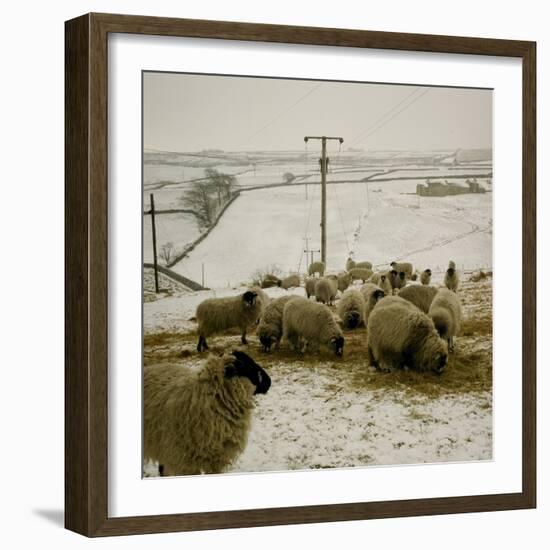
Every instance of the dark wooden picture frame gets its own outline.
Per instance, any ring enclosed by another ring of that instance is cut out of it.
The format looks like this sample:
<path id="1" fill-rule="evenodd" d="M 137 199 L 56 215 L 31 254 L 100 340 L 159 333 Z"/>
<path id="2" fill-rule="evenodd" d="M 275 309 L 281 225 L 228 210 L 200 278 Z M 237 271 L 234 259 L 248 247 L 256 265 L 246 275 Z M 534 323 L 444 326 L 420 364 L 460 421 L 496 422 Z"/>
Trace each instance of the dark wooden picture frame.
<path id="1" fill-rule="evenodd" d="M 102 14 L 89 14 L 65 22 L 65 237 L 66 349 L 65 358 L 65 527 L 87 536 L 100 536 L 322 522 L 532 508 L 536 506 L 536 303 L 536 248 L 536 46 L 535 42 L 319 28 Z M 522 425 L 522 491 L 517 493 L 342 504 L 131 517 L 108 517 L 108 409 L 107 405 L 108 359 L 107 339 L 108 313 L 107 59 L 108 33 L 121 33 L 349 47 L 513 57 L 522 59 L 523 120 L 522 153 L 523 274 Z"/>

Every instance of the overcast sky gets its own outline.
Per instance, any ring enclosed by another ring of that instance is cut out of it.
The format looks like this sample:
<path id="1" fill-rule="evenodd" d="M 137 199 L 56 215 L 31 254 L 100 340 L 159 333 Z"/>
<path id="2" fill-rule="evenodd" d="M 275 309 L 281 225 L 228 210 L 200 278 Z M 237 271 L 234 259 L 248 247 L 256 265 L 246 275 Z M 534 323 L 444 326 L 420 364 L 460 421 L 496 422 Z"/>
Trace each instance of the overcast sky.
<path id="1" fill-rule="evenodd" d="M 345 138 L 343 148 L 352 147 L 370 150 L 423 150 L 492 147 L 492 90 L 481 90 L 356 83 L 160 73 L 145 73 L 143 94 L 144 120 L 144 148 L 168 151 L 198 151 L 204 149 L 222 149 L 228 151 L 253 150 L 300 150 L 304 148 L 303 135 L 333 135 Z"/>

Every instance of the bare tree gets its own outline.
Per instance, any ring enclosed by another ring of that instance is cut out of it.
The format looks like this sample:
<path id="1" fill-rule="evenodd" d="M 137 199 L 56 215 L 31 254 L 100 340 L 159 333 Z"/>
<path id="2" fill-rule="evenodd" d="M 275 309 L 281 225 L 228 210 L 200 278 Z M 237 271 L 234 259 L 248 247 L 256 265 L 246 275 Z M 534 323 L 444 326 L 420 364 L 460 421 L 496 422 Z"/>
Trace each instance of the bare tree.
<path id="1" fill-rule="evenodd" d="M 207 180 L 209 185 L 217 195 L 218 204 L 218 208 L 221 208 L 223 202 L 229 200 L 237 182 L 235 176 L 228 174 L 222 173 L 215 169 L 211 168 L 207 168 L 205 171 L 205 177 Z"/>
<path id="2" fill-rule="evenodd" d="M 175 252 L 174 245 L 171 241 L 167 243 L 163 244 L 160 251 L 160 256 L 163 261 L 167 266 L 169 264 Z"/>
<path id="3" fill-rule="evenodd" d="M 200 228 L 201 227 L 207 227 L 211 225 L 215 216 L 215 211 L 214 202 L 210 194 L 212 190 L 212 186 L 208 180 L 201 180 L 192 182 L 191 186 L 183 195 L 180 199 L 184 206 L 192 210 L 196 213 Z"/>

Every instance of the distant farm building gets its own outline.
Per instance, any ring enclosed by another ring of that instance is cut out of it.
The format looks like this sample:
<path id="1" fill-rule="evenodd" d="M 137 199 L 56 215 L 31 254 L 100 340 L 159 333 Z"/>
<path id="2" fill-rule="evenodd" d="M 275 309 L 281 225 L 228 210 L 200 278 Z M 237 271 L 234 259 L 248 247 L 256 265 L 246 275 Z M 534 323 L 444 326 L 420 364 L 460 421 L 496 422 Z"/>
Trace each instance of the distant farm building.
<path id="1" fill-rule="evenodd" d="M 416 190 L 417 195 L 422 196 L 426 196 L 437 197 L 453 195 L 476 193 L 485 193 L 486 191 L 484 187 L 479 184 L 475 178 L 466 180 L 466 186 L 445 180 L 445 182 L 427 180 L 425 184 L 418 184 Z"/>

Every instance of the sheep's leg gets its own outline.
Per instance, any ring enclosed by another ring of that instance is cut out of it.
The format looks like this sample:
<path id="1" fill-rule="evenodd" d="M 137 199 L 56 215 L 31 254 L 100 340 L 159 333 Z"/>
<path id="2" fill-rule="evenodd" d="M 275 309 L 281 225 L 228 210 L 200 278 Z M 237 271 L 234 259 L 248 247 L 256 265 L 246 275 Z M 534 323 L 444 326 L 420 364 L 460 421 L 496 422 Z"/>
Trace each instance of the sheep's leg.
<path id="1" fill-rule="evenodd" d="M 209 349 L 207 344 L 205 336 L 201 334 L 200 336 L 199 334 L 199 339 L 197 347 L 197 351 L 200 352 L 203 350 L 207 350 Z"/>
<path id="2" fill-rule="evenodd" d="M 450 337 L 448 340 L 448 348 L 450 353 L 454 353 L 454 337 Z"/>
<path id="3" fill-rule="evenodd" d="M 165 468 L 166 467 L 162 464 L 159 464 L 158 466 L 159 474 L 162 478 L 164 476 Z"/>
<path id="4" fill-rule="evenodd" d="M 247 339 L 246 338 L 246 330 L 243 330 L 242 333 L 241 338 L 241 342 L 243 345 L 247 345 L 248 343 Z"/>

